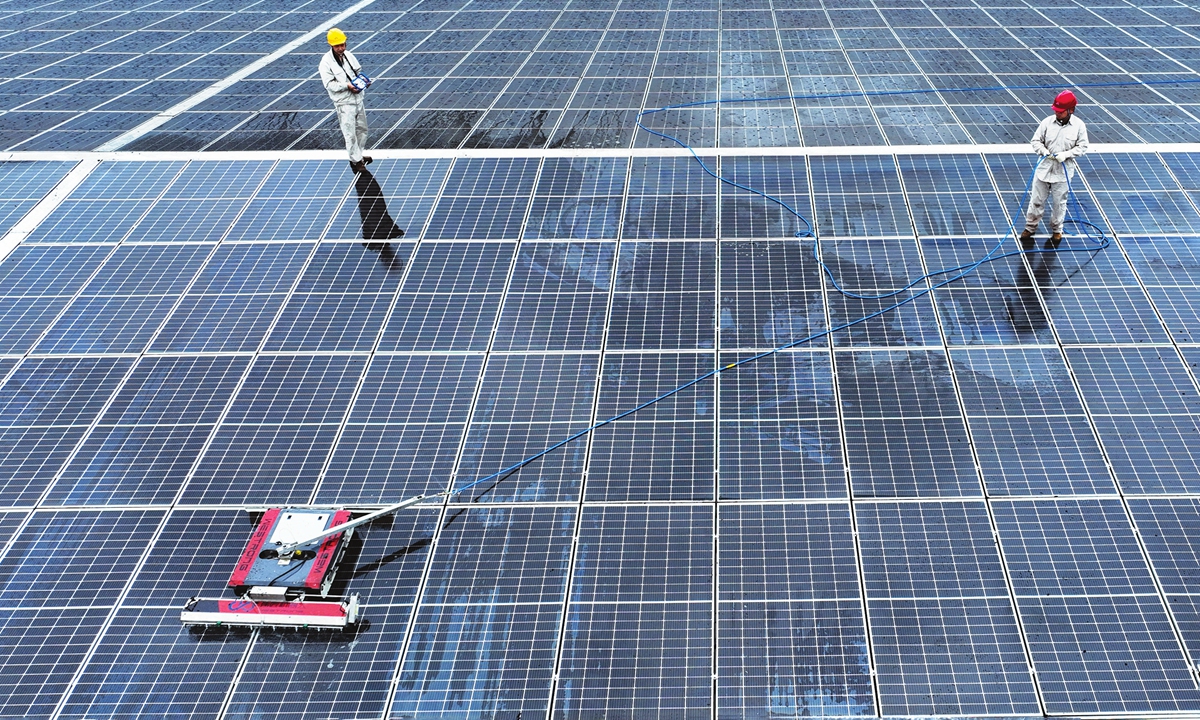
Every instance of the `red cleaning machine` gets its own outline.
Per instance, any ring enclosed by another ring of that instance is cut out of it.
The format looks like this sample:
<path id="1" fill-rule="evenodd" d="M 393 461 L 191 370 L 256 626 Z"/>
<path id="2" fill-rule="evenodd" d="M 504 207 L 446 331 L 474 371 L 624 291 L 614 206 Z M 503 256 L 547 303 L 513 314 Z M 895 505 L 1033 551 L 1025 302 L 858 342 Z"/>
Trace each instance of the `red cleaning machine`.
<path id="1" fill-rule="evenodd" d="M 353 511 L 346 509 L 294 508 L 271 508 L 264 513 L 240 557 L 227 584 L 238 597 L 231 599 L 192 597 L 186 604 L 179 619 L 185 624 L 335 628 L 345 628 L 356 623 L 360 617 L 359 596 L 355 594 L 345 598 L 329 597 L 338 567 L 356 528 L 374 520 L 420 502 L 428 497 L 443 497 L 446 493 L 431 496 L 418 496 L 353 519 Z"/>

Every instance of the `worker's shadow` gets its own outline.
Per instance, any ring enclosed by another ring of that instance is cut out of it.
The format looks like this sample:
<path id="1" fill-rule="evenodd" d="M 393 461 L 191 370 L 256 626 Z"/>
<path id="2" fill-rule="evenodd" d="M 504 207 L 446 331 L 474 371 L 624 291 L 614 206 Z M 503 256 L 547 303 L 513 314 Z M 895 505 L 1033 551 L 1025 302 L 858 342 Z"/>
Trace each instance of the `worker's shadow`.
<path id="1" fill-rule="evenodd" d="M 355 174 L 355 188 L 358 198 L 358 205 L 362 230 L 363 246 L 380 254 L 380 261 L 390 269 L 400 269 L 404 264 L 388 241 L 402 237 L 406 234 L 395 222 L 389 213 L 381 187 L 373 175 L 365 169 Z"/>
<path id="2" fill-rule="evenodd" d="M 1035 333 L 1049 329 L 1049 320 L 1039 297 L 1039 287 L 1044 295 L 1052 292 L 1050 280 L 1058 258 L 1058 252 L 1037 252 L 1013 255 L 1014 267 L 1015 289 L 1005 296 L 1009 316 L 1015 331 L 1020 334 Z"/>

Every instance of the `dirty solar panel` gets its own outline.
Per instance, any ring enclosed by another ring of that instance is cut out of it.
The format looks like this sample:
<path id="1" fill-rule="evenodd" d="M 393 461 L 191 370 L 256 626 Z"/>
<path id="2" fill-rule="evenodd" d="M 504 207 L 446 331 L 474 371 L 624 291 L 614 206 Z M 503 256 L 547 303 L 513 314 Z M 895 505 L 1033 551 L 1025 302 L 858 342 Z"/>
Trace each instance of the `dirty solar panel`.
<path id="1" fill-rule="evenodd" d="M 0 692 L 0 714 L 17 717 L 681 717 L 1149 715 L 1196 712 L 1200 700 L 1192 678 L 1200 644 L 1196 559 L 1200 294 L 1200 170 L 1192 153 L 1091 153 L 1073 183 L 1087 219 L 1118 235 L 1105 252 L 1007 257 L 929 295 L 855 300 L 836 291 L 887 295 L 928 271 L 973 262 L 1004 240 L 1034 162 L 1032 155 L 941 153 L 939 144 L 1025 142 L 1055 90 L 993 87 L 1184 78 L 1194 66 L 1200 14 L 1187 7 L 902 7 L 894 4 L 541 2 L 426 0 L 367 7 L 341 23 L 378 81 L 367 94 L 372 145 L 409 148 L 571 148 L 578 157 L 375 158 L 370 175 L 402 240 L 379 214 L 374 186 L 338 160 L 105 161 L 0 267 L 0 485 L 10 543 L 0 556 L 0 642 L 17 687 Z M 342 8 L 237 2 L 222 5 L 0 9 L 0 27 L 15 44 L 0 97 L 2 147 L 88 150 L 325 22 Z M 364 621 L 351 633 L 182 628 L 175 613 L 190 594 L 219 595 L 255 521 L 243 505 L 383 503 L 466 485 L 706 372 L 880 311 L 872 320 L 724 373 L 440 505 L 412 509 L 357 533 L 335 591 L 363 593 Z M 319 37 L 132 144 L 134 150 L 341 148 L 327 96 L 314 78 Z M 1195 140 L 1194 85 L 1077 87 L 1094 143 Z M 587 148 L 674 147 L 634 127 L 637 112 L 669 103 L 793 94 L 811 97 L 675 109 L 642 120 L 699 147 L 740 147 L 707 165 L 784 200 L 813 223 L 819 246 L 787 209 L 717 182 L 686 157 L 588 157 Z M 0 163 L 0 224 L 11 224 L 54 185 L 71 163 Z M 775 156 L 743 147 L 928 144 L 930 153 Z M 1068 225 L 1067 249 L 1083 250 L 1082 225 Z"/>
<path id="2" fill-rule="evenodd" d="M 120 608 L 95 645 L 95 652 L 66 701 L 61 716 L 80 719 L 99 716 L 135 718 L 165 717 L 182 704 L 189 706 L 192 717 L 214 717 L 223 703 L 251 636 L 251 630 L 234 628 L 193 629 L 179 624 L 176 607 Z"/>
<path id="3" fill-rule="evenodd" d="M 617 247 L 613 242 L 581 242 L 523 243 L 516 256 L 507 292 L 497 320 L 494 346 L 498 349 L 518 351 L 599 350 L 610 303 L 609 298 Z"/>
<path id="4" fill-rule="evenodd" d="M 37 8 L 7 17 L 24 30 L 22 62 L 10 72 L 39 85 L 6 93 L 0 103 L 11 116 L 28 116 L 26 122 L 8 124 L 1 134 L 4 147 L 19 150 L 89 150 L 111 139 L 287 42 L 306 24 L 319 24 L 328 11 L 313 12 L 311 1 L 294 8 L 266 6 L 248 2 L 235 2 L 220 10 L 197 5 L 146 5 L 103 10 L 88 8 Z M 205 83 L 181 82 L 180 78 L 208 79 Z M 194 149 L 189 145 L 166 145 L 165 149 Z"/>

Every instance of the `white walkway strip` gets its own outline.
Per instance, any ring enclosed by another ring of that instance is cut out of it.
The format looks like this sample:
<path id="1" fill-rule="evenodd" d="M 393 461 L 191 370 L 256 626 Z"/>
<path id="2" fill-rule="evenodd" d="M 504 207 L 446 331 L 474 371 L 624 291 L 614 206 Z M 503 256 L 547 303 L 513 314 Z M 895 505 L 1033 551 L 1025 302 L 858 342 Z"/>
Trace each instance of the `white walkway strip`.
<path id="1" fill-rule="evenodd" d="M 345 160 L 345 149 L 325 150 L 149 152 L 50 151 L 0 152 L 0 161 L 76 161 L 87 159 L 126 161 L 156 161 L 337 160 Z M 1028 143 L 1015 144 L 872 146 L 798 147 L 743 147 L 697 148 L 697 154 L 703 157 L 725 156 L 777 157 L 785 156 L 953 155 L 958 154 L 1033 154 Z M 482 158 L 659 157 L 688 156 L 688 151 L 681 148 L 573 148 L 569 149 L 433 149 L 427 150 L 371 149 L 370 153 L 374 159 Z M 1089 152 L 1100 154 L 1127 153 L 1167 153 L 1200 152 L 1200 143 L 1092 143 Z"/>
<path id="2" fill-rule="evenodd" d="M 58 184 L 0 239 L 0 262 L 17 247 L 20 242 L 30 235 L 87 177 L 99 164 L 100 160 L 94 157 L 82 158 L 79 163 L 60 180 Z"/>
<path id="3" fill-rule="evenodd" d="M 184 100 L 116 138 L 105 143 L 96 148 L 97 152 L 109 152 L 121 149 L 130 143 L 163 125 L 178 115 L 190 109 L 249 76 L 255 72 L 303 45 L 324 34 L 329 28 L 337 25 L 361 10 L 373 4 L 376 0 L 363 0 L 335 16 L 325 21 L 319 26 L 287 43 L 276 50 Z"/>

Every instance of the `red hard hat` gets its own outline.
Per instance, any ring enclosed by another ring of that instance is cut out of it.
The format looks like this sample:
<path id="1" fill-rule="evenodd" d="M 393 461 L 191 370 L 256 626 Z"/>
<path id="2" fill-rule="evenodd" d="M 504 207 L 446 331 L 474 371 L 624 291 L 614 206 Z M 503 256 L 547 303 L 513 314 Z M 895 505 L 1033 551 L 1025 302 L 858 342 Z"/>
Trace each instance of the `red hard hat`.
<path id="1" fill-rule="evenodd" d="M 1052 108 L 1057 111 L 1065 111 L 1072 112 L 1076 109 L 1077 100 L 1073 92 L 1067 90 L 1058 94 L 1055 99 Z"/>

